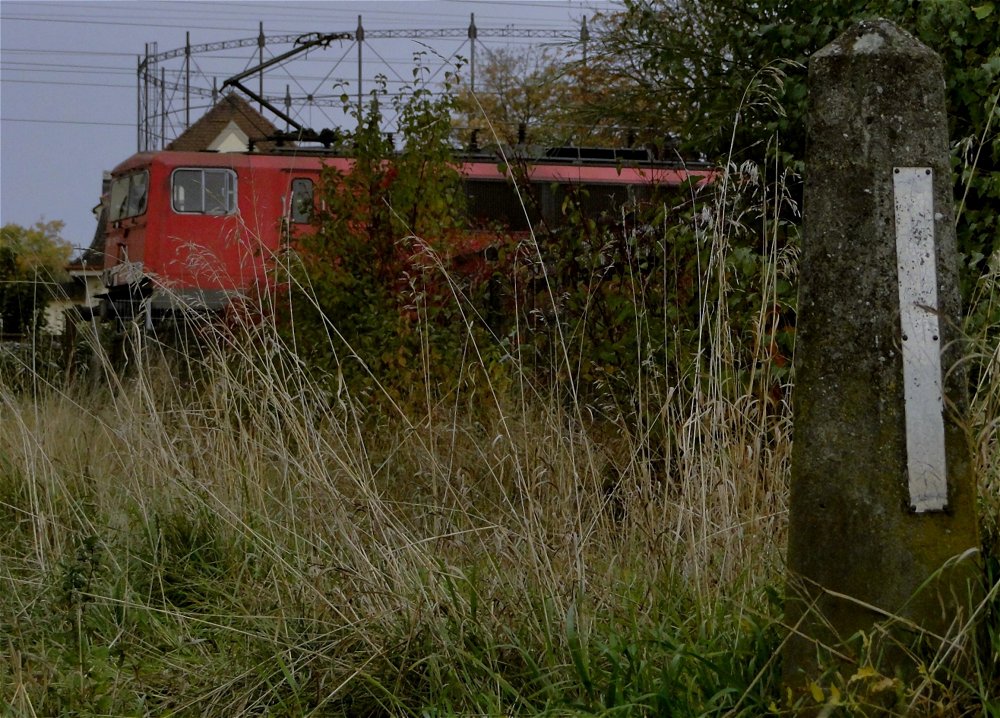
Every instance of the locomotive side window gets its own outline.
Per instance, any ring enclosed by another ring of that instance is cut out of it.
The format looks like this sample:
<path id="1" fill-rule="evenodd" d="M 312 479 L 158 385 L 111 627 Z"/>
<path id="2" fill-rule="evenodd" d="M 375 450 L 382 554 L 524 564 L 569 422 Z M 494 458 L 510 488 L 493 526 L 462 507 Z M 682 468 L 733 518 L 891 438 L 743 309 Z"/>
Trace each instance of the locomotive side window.
<path id="1" fill-rule="evenodd" d="M 314 185 L 311 179 L 299 178 L 291 181 L 291 196 L 290 217 L 292 222 L 301 223 L 307 223 L 311 220 L 311 216 L 313 208 L 313 193 Z"/>
<path id="2" fill-rule="evenodd" d="M 148 181 L 148 172 L 144 170 L 132 174 L 117 178 L 112 181 L 110 193 L 110 211 L 109 216 L 112 221 L 140 215 L 146 212 Z"/>
<path id="3" fill-rule="evenodd" d="M 181 213 L 193 213 L 217 215 L 232 214 L 236 209 L 236 175 L 232 170 L 222 169 L 177 169 L 172 176 L 172 203 L 174 211 Z"/>
<path id="4" fill-rule="evenodd" d="M 132 175 L 129 188 L 128 207 L 128 216 L 137 216 L 143 214 L 146 210 L 148 178 L 148 173 L 144 171 Z"/>

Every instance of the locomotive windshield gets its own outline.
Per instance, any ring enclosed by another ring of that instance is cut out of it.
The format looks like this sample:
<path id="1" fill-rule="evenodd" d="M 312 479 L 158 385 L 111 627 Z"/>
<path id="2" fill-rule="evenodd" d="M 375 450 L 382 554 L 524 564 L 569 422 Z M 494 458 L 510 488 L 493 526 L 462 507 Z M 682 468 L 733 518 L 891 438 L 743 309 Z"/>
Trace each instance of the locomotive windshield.
<path id="1" fill-rule="evenodd" d="M 232 170 L 208 168 L 176 169 L 172 176 L 172 203 L 174 211 L 181 213 L 192 213 L 216 215 L 232 214 L 236 209 L 236 174 Z"/>
<path id="2" fill-rule="evenodd" d="M 110 217 L 112 221 L 140 215 L 146 212 L 148 181 L 148 171 L 143 170 L 113 180 L 111 185 L 110 198 Z"/>

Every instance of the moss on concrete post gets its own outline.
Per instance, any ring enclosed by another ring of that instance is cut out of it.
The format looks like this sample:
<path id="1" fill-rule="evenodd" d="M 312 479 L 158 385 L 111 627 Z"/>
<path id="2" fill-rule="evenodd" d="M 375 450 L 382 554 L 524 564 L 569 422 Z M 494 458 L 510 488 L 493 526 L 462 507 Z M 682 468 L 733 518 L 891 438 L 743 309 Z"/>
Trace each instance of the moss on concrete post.
<path id="1" fill-rule="evenodd" d="M 941 61 L 931 50 L 887 20 L 861 22 L 812 57 L 809 65 L 810 107 L 809 146 L 805 169 L 804 230 L 794 392 L 795 430 L 790 507 L 788 624 L 794 629 L 783 655 L 785 683 L 794 690 L 823 680 L 824 668 L 850 677 L 857 661 L 882 661 L 876 667 L 884 676 L 912 672 L 914 661 L 893 642 L 912 646 L 919 633 L 931 644 L 955 630 L 954 621 L 966 618 L 978 578 L 978 534 L 968 438 L 963 426 L 968 400 L 962 358 L 953 199 Z M 863 657 L 863 642 L 848 639 L 885 621 L 883 651 Z M 923 449 L 940 455 L 941 477 L 928 468 L 931 489 L 922 490 Z M 914 318 L 922 327 L 919 338 L 906 324 Z M 927 386 L 936 371 L 937 389 Z"/>

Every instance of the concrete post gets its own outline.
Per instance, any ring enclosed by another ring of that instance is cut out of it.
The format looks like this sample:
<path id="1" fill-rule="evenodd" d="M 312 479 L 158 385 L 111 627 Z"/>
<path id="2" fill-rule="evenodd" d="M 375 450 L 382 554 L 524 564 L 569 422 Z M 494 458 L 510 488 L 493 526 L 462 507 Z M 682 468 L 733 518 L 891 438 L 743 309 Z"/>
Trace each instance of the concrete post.
<path id="1" fill-rule="evenodd" d="M 820 680 L 825 667 L 837 670 L 845 681 L 862 661 L 871 661 L 883 675 L 908 674 L 914 667 L 906 652 L 892 645 L 912 645 L 920 633 L 934 651 L 959 620 L 967 619 L 979 583 L 977 519 L 968 438 L 962 426 L 967 410 L 967 390 L 963 371 L 953 201 L 942 68 L 937 55 L 889 21 L 861 21 L 811 58 L 809 65 L 810 109 L 804 197 L 804 233 L 796 353 L 795 418 L 788 553 L 789 593 L 785 619 L 793 630 L 783 655 L 785 682 L 794 690 Z M 847 641 L 861 630 L 871 636 L 875 623 L 883 623 L 883 652 L 876 641 L 872 656 L 859 655 L 861 641 Z"/>

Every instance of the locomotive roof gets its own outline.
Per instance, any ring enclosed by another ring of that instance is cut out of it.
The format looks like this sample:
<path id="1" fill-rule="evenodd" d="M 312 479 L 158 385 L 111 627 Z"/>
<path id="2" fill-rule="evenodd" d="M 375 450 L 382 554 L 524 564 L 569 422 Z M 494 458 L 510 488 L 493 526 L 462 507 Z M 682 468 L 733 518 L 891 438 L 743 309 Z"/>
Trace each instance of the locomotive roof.
<path id="1" fill-rule="evenodd" d="M 112 175 L 119 175 L 137 168 L 158 164 L 172 168 L 177 167 L 219 167 L 236 169 L 246 167 L 260 167 L 298 169 L 309 169 L 318 167 L 317 158 L 309 156 L 300 157 L 285 155 L 254 153 L 228 153 L 193 151 L 173 151 L 166 150 L 155 152 L 143 152 L 133 155 L 112 169 Z M 339 158 L 345 162 L 346 158 Z"/>
<path id="2" fill-rule="evenodd" d="M 654 184 L 677 185 L 694 178 L 707 182 L 714 173 L 705 165 L 684 166 L 674 163 L 650 162 L 615 162 L 580 159 L 572 161 L 565 157 L 518 158 L 513 162 L 531 181 L 594 184 Z M 349 169 L 351 158 L 333 155 L 305 154 L 225 153 L 186 151 L 160 151 L 135 154 L 115 167 L 111 174 L 117 176 L 139 168 L 157 164 L 168 168 L 187 167 L 215 167 L 235 169 L 264 169 L 315 172 L 323 165 L 335 166 L 342 170 Z M 456 156 L 455 165 L 467 179 L 482 181 L 505 181 L 512 173 L 500 157 L 480 154 L 476 155 Z"/>

